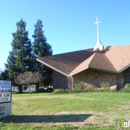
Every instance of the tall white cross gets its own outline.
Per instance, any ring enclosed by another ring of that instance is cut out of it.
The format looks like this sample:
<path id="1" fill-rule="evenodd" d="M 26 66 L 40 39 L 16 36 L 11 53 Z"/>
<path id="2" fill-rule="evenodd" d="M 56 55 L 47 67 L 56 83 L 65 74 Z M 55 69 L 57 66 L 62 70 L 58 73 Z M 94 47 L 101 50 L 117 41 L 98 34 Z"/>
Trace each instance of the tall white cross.
<path id="1" fill-rule="evenodd" d="M 101 52 L 103 50 L 103 46 L 100 40 L 99 25 L 98 24 L 102 22 L 100 22 L 98 21 L 98 17 L 96 17 L 96 22 L 93 24 L 97 24 L 97 44 L 95 45 L 93 51 L 97 50 L 98 48 Z"/>

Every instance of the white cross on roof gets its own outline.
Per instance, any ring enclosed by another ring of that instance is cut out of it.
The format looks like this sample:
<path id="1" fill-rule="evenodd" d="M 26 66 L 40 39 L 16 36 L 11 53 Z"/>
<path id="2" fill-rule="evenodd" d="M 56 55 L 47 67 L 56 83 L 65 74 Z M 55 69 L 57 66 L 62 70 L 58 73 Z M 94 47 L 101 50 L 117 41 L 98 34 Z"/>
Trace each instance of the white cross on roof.
<path id="1" fill-rule="evenodd" d="M 98 24 L 102 22 L 100 22 L 98 21 L 98 17 L 96 17 L 96 22 L 93 24 L 97 24 L 97 42 L 95 46 L 94 47 L 93 51 L 97 50 L 98 48 L 101 52 L 103 50 L 103 46 L 100 40 L 100 36 Z"/>

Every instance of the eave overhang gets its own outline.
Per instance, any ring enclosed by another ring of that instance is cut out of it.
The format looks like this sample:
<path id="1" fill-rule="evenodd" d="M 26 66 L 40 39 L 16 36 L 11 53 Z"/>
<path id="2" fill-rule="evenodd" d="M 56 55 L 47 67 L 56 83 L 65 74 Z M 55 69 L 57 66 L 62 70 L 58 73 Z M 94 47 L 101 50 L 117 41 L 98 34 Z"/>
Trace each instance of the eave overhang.
<path id="1" fill-rule="evenodd" d="M 37 61 L 50 68 L 53 70 L 55 70 L 57 72 L 61 73 L 63 75 L 67 76 L 69 75 L 59 70 L 48 64 L 38 59 L 36 59 Z"/>
<path id="2" fill-rule="evenodd" d="M 69 74 L 67 74 L 61 71 L 46 63 L 38 59 L 36 59 L 37 61 L 50 68 L 53 70 L 56 70 L 54 71 L 58 72 L 63 75 L 69 77 L 77 74 L 85 70 L 90 68 L 91 69 L 103 71 L 111 73 L 113 73 L 117 74 L 122 72 L 126 69 L 130 67 L 130 64 L 127 66 L 118 71 L 109 70 L 101 68 L 100 68 L 93 66 L 87 66 L 77 71 L 73 72 Z"/>

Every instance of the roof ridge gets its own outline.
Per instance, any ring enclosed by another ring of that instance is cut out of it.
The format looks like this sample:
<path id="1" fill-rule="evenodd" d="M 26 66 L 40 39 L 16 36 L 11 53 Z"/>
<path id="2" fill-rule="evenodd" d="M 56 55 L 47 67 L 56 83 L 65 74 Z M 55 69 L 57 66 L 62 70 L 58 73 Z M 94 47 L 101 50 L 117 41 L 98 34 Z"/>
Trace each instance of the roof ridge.
<path id="1" fill-rule="evenodd" d="M 89 49 L 84 49 L 71 51 L 61 53 L 50 55 L 51 56 L 64 55 L 65 54 L 78 52 L 83 51 L 88 51 L 94 49 L 92 48 L 87 48 Z"/>
<path id="2" fill-rule="evenodd" d="M 93 67 L 95 68 L 100 68 L 101 67 L 100 65 L 101 63 L 100 62 L 104 62 L 105 61 L 106 62 L 107 61 L 107 64 L 105 65 L 106 67 L 104 68 L 105 70 L 111 70 L 111 68 L 107 68 L 109 66 L 111 66 L 114 69 L 114 71 L 116 71 L 116 69 L 115 68 L 114 65 L 110 61 L 107 56 L 105 55 L 104 51 L 102 54 L 101 52 L 96 52 L 95 56 L 93 58 L 90 64 L 89 64 L 90 69 L 92 67 L 93 68 Z M 98 61 L 99 62 L 99 66 L 94 67 L 93 65 L 95 64 L 95 62 L 97 62 Z M 97 55 L 99 58 L 97 59 Z M 103 58 L 103 57 L 105 57 Z M 102 60 L 104 60 L 102 61 Z M 103 58 L 103 59 L 102 58 Z M 105 58 L 105 59 L 104 58 Z M 101 59 L 102 59 L 102 60 Z M 101 61 L 100 60 L 101 60 Z"/>
<path id="3" fill-rule="evenodd" d="M 88 63 L 88 65 L 86 64 L 86 66 L 85 67 L 82 67 L 80 69 L 77 69 L 79 67 L 87 60 L 89 60 L 87 58 L 82 62 L 75 68 L 70 73 L 69 75 L 74 75 L 74 74 L 77 74 L 77 71 L 78 73 L 86 69 L 89 68 L 89 65 L 91 61 L 91 59 L 90 59 L 90 62 Z M 92 60 L 95 55 L 95 53 L 90 56 L 89 58 L 91 58 L 92 57 Z M 76 69 L 77 69 L 77 70 Z"/>
<path id="4" fill-rule="evenodd" d="M 91 64 L 94 58 L 97 53 L 98 52 L 95 52 L 93 57 L 88 66 Z"/>
<path id="5" fill-rule="evenodd" d="M 105 52 L 104 55 L 113 67 L 116 71 L 117 71 L 117 70 L 110 60 L 108 58 Z"/>

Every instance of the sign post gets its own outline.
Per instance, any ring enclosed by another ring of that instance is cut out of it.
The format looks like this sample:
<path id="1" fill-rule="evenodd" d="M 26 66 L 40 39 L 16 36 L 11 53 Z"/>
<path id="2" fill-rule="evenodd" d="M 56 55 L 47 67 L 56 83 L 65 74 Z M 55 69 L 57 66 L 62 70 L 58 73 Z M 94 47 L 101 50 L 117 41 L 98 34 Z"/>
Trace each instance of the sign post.
<path id="1" fill-rule="evenodd" d="M 12 92 L 11 81 L 0 81 L 0 120 L 2 117 L 11 116 L 12 114 L 12 102 L 11 104 L 12 100 Z"/>

